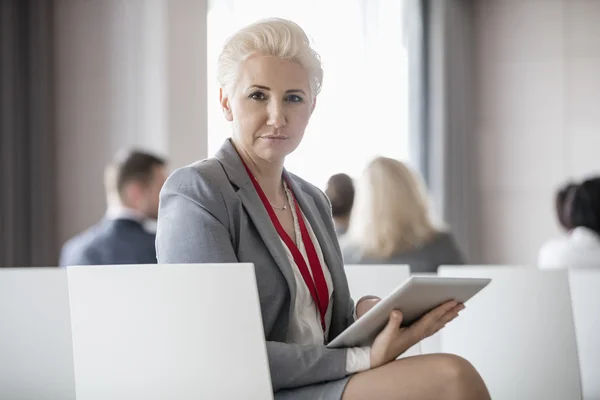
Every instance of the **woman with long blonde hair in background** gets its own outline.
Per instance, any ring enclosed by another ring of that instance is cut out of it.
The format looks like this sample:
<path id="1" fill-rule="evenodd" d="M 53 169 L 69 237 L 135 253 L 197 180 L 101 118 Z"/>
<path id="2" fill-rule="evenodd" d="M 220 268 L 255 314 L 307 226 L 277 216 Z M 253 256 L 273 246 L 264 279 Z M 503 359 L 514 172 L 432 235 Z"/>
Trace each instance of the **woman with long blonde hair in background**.
<path id="1" fill-rule="evenodd" d="M 440 264 L 464 264 L 464 258 L 451 234 L 437 227 L 432 220 L 427 194 L 419 176 L 400 161 L 383 157 L 378 157 L 368 164 L 357 184 L 355 201 L 347 237 L 342 245 L 345 264 L 409 264 L 413 273 L 435 273 Z"/>

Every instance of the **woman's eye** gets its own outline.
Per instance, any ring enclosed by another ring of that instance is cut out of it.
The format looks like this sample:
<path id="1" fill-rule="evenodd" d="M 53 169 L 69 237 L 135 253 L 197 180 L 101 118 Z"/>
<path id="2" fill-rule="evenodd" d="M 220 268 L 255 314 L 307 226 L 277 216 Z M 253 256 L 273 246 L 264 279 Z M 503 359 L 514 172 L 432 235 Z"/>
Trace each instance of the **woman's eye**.
<path id="1" fill-rule="evenodd" d="M 266 98 L 266 96 L 261 92 L 255 92 L 248 96 L 252 99 L 257 100 L 265 100 Z"/>
<path id="2" fill-rule="evenodd" d="M 295 103 L 302 102 L 303 102 L 303 98 L 297 95 L 289 95 L 286 99 L 286 101 Z"/>

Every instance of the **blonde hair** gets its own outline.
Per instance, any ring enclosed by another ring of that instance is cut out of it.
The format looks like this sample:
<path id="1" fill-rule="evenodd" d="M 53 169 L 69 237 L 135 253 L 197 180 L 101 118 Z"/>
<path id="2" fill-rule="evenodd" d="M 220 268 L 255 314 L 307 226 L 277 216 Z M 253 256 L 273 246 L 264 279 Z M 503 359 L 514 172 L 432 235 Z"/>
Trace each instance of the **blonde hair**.
<path id="1" fill-rule="evenodd" d="M 289 20 L 278 18 L 270 18 L 256 22 L 241 29 L 228 39 L 218 59 L 217 68 L 217 77 L 220 87 L 227 91 L 233 90 L 237 82 L 240 66 L 250 56 L 257 53 L 281 59 L 294 61 L 301 65 L 308 71 L 311 94 L 316 97 L 321 89 L 323 74 L 320 57 L 317 52 L 312 49 L 310 41 L 303 29 L 297 24 Z"/>
<path id="2" fill-rule="evenodd" d="M 351 216 L 348 237 L 351 242 L 359 246 L 364 255 L 382 259 L 390 257 L 394 254 L 416 248 L 425 243 L 438 233 L 430 216 L 427 195 L 423 184 L 418 176 L 411 169 L 401 162 L 390 158 L 378 157 L 367 166 L 357 184 L 356 197 Z"/>

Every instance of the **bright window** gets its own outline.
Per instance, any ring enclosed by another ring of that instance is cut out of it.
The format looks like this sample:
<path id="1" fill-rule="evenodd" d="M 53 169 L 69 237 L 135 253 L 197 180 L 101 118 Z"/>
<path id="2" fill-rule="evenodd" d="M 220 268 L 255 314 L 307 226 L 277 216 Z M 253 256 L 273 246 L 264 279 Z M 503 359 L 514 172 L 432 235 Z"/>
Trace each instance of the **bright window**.
<path id="1" fill-rule="evenodd" d="M 322 188 L 331 174 L 342 172 L 356 177 L 373 157 L 380 155 L 408 160 L 408 66 L 407 53 L 404 43 L 403 18 L 403 0 L 212 0 L 209 5 L 208 22 L 208 151 L 212 157 L 232 131 L 229 124 L 224 118 L 218 102 L 218 84 L 216 80 L 216 61 L 225 39 L 240 28 L 261 18 L 280 17 L 295 20 L 314 41 L 314 47 L 321 56 L 324 70 L 323 88 L 301 146 L 285 160 L 287 169 Z"/>

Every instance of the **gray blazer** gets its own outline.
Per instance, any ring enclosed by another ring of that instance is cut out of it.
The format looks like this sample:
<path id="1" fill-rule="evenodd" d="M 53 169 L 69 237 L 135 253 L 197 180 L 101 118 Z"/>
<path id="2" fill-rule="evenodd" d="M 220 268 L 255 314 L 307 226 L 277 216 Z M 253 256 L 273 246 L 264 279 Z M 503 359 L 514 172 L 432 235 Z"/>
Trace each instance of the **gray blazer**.
<path id="1" fill-rule="evenodd" d="M 299 345 L 286 343 L 290 316 L 294 307 L 296 282 L 283 245 L 234 147 L 228 139 L 214 158 L 207 159 L 177 170 L 169 177 L 161 191 L 156 244 L 158 263 L 225 263 L 246 262 L 253 263 L 255 268 L 272 382 L 275 391 L 342 379 L 346 376 L 346 349 L 328 349 L 323 345 Z M 319 242 L 333 281 L 333 306 L 329 340 L 335 337 L 353 322 L 353 307 L 332 219 L 329 201 L 319 189 L 294 175 L 284 171 L 301 208 L 309 221 Z M 301 398 L 317 398 L 316 393 L 308 393 Z"/>
<path id="2" fill-rule="evenodd" d="M 439 265 L 461 265 L 466 263 L 465 259 L 451 233 L 441 232 L 422 246 L 411 250 L 397 253 L 386 259 L 381 259 L 364 255 L 361 250 L 346 237 L 341 240 L 343 259 L 346 264 L 397 264 L 410 265 L 411 273 L 436 273 Z"/>

